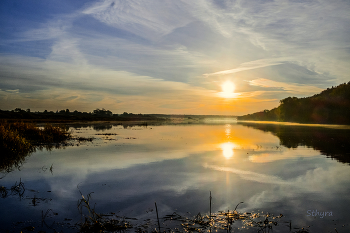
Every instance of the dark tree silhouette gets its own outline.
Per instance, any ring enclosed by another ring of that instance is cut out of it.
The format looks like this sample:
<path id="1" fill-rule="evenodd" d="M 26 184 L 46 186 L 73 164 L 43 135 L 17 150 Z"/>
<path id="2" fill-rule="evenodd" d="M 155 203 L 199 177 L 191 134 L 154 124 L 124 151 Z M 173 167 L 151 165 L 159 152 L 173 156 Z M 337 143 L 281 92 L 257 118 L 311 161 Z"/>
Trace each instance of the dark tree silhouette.
<path id="1" fill-rule="evenodd" d="M 264 110 L 264 111 L 246 115 L 238 117 L 238 120 L 249 120 L 272 121 L 283 121 L 305 123 L 341 124 L 350 124 L 350 82 L 339 85 L 336 87 L 328 88 L 320 93 L 313 96 L 304 98 L 290 97 L 281 100 L 279 106 L 271 110 Z"/>

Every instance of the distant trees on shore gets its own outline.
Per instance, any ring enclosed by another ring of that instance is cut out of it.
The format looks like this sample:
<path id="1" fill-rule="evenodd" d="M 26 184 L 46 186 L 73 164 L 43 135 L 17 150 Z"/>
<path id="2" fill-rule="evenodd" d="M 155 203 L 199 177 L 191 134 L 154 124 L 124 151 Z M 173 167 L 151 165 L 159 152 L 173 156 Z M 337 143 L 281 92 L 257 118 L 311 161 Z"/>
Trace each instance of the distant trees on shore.
<path id="1" fill-rule="evenodd" d="M 341 124 L 350 124 L 350 82 L 339 85 L 336 87 L 328 88 L 320 93 L 310 97 L 301 98 L 293 97 L 289 97 L 281 100 L 280 105 L 276 108 L 238 117 L 238 120 L 247 120 L 270 121 L 295 122 L 304 123 Z"/>
<path id="2" fill-rule="evenodd" d="M 70 111 L 69 109 L 52 111 L 45 110 L 42 112 L 39 111 L 33 112 L 30 109 L 24 110 L 20 108 L 16 108 L 13 110 L 0 110 L 0 119 L 38 119 L 61 120 L 128 120 L 141 119 L 148 118 L 146 119 L 157 118 L 149 115 L 140 114 L 136 114 L 124 112 L 123 114 L 113 114 L 112 111 L 103 108 L 101 109 L 97 108 L 91 112 L 80 112 L 76 110 Z"/>

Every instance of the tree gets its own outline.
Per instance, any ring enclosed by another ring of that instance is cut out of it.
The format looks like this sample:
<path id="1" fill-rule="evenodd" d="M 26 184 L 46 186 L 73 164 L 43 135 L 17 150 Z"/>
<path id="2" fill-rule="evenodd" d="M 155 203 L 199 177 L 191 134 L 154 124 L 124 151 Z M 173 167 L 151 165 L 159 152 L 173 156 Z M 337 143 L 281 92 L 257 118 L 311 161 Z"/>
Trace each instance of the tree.
<path id="1" fill-rule="evenodd" d="M 94 116 L 95 115 L 107 117 L 105 116 L 111 116 L 114 114 L 109 110 L 105 110 L 104 108 L 100 109 L 97 108 L 97 109 L 93 111 Z"/>

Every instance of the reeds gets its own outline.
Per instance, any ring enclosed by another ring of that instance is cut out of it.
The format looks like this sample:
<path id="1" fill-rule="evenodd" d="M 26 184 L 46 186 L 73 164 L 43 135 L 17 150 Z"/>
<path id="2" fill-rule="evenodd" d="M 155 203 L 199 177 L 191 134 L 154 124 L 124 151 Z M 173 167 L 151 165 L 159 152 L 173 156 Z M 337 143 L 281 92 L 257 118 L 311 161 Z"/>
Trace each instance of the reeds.
<path id="1" fill-rule="evenodd" d="M 36 125 L 32 123 L 27 123 L 19 122 L 9 123 L 5 122 L 1 124 L 8 127 L 8 129 L 12 131 L 18 132 L 19 135 L 29 141 L 30 141 L 35 144 L 36 143 L 51 143 L 60 142 L 70 138 L 70 134 L 66 129 L 66 128 L 62 126 L 60 127 L 50 125 L 52 124 L 47 124 L 42 128 L 36 127 Z"/>
<path id="2" fill-rule="evenodd" d="M 0 187 L 0 195 L 3 199 L 4 198 L 8 197 L 9 191 L 11 196 L 16 196 L 18 195 L 21 199 L 23 196 L 25 191 L 25 187 L 23 182 L 22 182 L 20 178 L 20 181 L 17 185 L 17 180 L 15 184 L 9 189 L 3 186 Z"/>
<path id="3" fill-rule="evenodd" d="M 35 150 L 32 144 L 25 138 L 16 130 L 12 130 L 8 124 L 0 124 L 0 148 L 1 152 L 0 159 L 0 171 L 4 171 L 8 172 L 11 171 L 12 167 L 19 167 L 24 160 L 25 156 L 26 156 Z"/>
<path id="4" fill-rule="evenodd" d="M 17 122 L 9 123 L 6 121 L 0 121 L 0 131 L 1 139 L 7 140 L 9 146 L 11 146 L 11 141 L 19 141 L 19 139 L 24 140 L 28 142 L 34 143 L 48 143 L 61 142 L 65 140 L 70 138 L 70 134 L 65 127 L 61 126 L 61 127 L 54 126 L 47 124 L 42 128 L 37 127 L 35 124 L 31 123 Z M 26 143 L 21 142 L 24 146 Z"/>
<path id="5" fill-rule="evenodd" d="M 71 137 L 70 133 L 65 128 L 61 127 L 56 127 L 49 124 L 46 125 L 42 128 L 36 127 L 34 124 L 30 123 L 17 122 L 9 123 L 6 121 L 0 121 L 0 149 L 1 153 L 0 158 L 0 171 L 9 171 L 13 166 L 18 167 L 23 161 L 26 156 L 35 151 L 36 148 L 42 149 L 43 147 L 51 149 L 50 148 L 49 144 L 63 142 Z"/>
<path id="6" fill-rule="evenodd" d="M 12 154 L 21 154 L 21 152 L 25 152 L 30 151 L 31 147 L 31 145 L 29 141 L 18 132 L 18 130 L 14 130 L 10 128 L 10 125 L 6 124 L 0 124 L 0 145 L 2 150 L 7 154 L 11 153 Z"/>
<path id="7" fill-rule="evenodd" d="M 266 233 L 272 231 L 275 226 L 279 225 L 279 219 L 284 216 L 281 214 L 277 216 L 267 213 L 241 213 L 236 209 L 241 202 L 239 203 L 234 210 L 221 211 L 207 215 L 203 215 L 200 213 L 192 217 L 183 216 L 175 212 L 161 217 L 158 214 L 158 208 L 155 202 L 155 215 L 150 219 L 143 220 L 148 222 L 145 224 L 140 224 L 142 221 L 141 219 L 122 217 L 118 216 L 113 213 L 109 214 L 100 214 L 96 213 L 95 208 L 91 206 L 90 201 L 92 192 L 85 197 L 79 190 L 82 197 L 78 202 L 78 208 L 81 215 L 84 220 L 81 225 L 80 232 L 150 232 L 154 233 L 167 232 L 234 232 L 233 224 L 236 223 L 243 228 L 255 228 L 257 232 Z M 131 222 L 125 220 L 135 220 Z M 210 193 L 210 200 L 212 198 Z"/>
<path id="8" fill-rule="evenodd" d="M 82 198 L 78 200 L 78 208 L 80 213 L 83 218 L 84 216 L 84 223 L 83 221 L 80 228 L 80 232 L 84 232 L 88 233 L 93 232 L 121 232 L 133 227 L 129 222 L 122 218 L 113 214 L 105 215 L 101 215 L 95 212 L 95 207 L 90 206 L 90 199 L 92 193 L 88 194 L 86 199 L 79 189 L 80 195 L 81 193 Z M 84 210 L 87 211 L 87 215 L 84 215 Z"/>

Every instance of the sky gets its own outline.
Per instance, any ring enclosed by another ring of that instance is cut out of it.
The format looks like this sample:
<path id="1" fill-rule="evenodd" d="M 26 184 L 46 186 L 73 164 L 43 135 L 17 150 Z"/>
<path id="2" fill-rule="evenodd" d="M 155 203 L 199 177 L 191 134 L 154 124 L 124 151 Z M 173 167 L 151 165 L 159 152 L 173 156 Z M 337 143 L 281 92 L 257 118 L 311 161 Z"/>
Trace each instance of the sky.
<path id="1" fill-rule="evenodd" d="M 9 110 L 20 108 L 35 111 L 53 111 L 66 109 L 90 112 L 97 108 L 104 108 L 116 113 L 210 114 L 243 115 L 277 107 L 280 100 L 290 96 L 303 97 L 314 95 L 329 87 L 350 81 L 350 1 L 333 0 L 253 0 L 249 1 L 209 0 L 94 0 L 82 1 L 60 0 L 0 0 L 0 109 Z"/>

